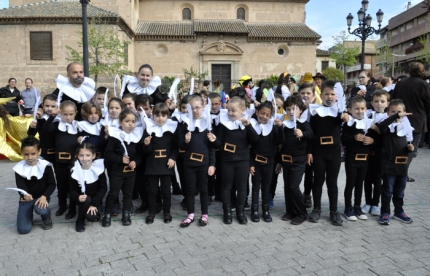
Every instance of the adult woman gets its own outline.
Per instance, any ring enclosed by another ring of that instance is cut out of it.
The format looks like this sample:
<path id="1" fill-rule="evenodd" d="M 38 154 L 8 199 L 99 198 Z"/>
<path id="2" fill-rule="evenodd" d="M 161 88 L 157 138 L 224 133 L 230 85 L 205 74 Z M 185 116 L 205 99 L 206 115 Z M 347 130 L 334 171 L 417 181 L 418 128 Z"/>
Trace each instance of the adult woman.
<path id="1" fill-rule="evenodd" d="M 321 73 L 317 73 L 316 75 L 312 77 L 315 82 L 315 90 L 318 95 L 321 95 L 321 90 L 323 81 L 327 80 L 326 79 L 326 77 Z"/>
<path id="2" fill-rule="evenodd" d="M 20 92 L 16 87 L 16 82 L 17 82 L 15 78 L 10 78 L 7 85 L 4 87 L 0 89 L 0 98 L 10 98 L 15 97 L 15 99 L 13 99 L 7 102 L 5 106 L 7 110 L 11 116 L 19 116 L 19 108 L 18 103 L 21 99 Z"/>
<path id="3" fill-rule="evenodd" d="M 275 93 L 282 95 L 285 101 L 290 95 L 290 89 L 289 91 L 288 86 L 291 75 L 285 72 L 283 73 L 281 73 L 278 79 L 277 85 L 278 83 Z"/>
<path id="4" fill-rule="evenodd" d="M 359 85 L 351 90 L 349 97 L 350 98 L 358 96 L 364 97 L 367 103 L 367 107 L 370 109 L 371 108 L 370 104 L 372 97 L 373 93 L 376 91 L 376 87 L 372 86 L 373 85 L 368 85 L 368 83 L 371 77 L 370 73 L 366 71 L 362 71 L 359 75 Z"/>

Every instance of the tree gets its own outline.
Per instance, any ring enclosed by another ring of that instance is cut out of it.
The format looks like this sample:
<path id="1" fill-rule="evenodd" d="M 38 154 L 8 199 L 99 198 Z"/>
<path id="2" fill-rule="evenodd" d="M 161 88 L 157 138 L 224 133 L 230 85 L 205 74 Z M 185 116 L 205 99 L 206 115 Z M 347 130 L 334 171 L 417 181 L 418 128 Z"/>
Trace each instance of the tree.
<path id="1" fill-rule="evenodd" d="M 345 40 L 347 40 L 348 36 L 345 31 L 341 31 L 338 36 L 333 36 L 334 42 L 335 40 L 333 47 L 330 48 L 330 58 L 335 60 L 338 68 L 343 66 L 344 75 L 344 79 L 346 79 L 346 67 L 354 65 L 356 62 L 356 58 L 360 52 L 360 47 L 355 47 L 351 48 L 345 46 Z"/>
<path id="2" fill-rule="evenodd" d="M 194 68 L 194 66 L 191 66 L 189 69 L 185 68 L 182 69 L 185 77 L 186 82 L 190 83 L 191 78 L 194 78 L 195 82 L 195 84 L 199 84 L 203 82 L 208 74 L 208 71 L 201 73 Z"/>
<path id="3" fill-rule="evenodd" d="M 104 74 L 113 76 L 117 74 L 121 75 L 129 72 L 126 66 L 127 50 L 130 42 L 126 41 L 121 41 L 118 37 L 118 32 L 105 22 L 99 18 L 93 18 L 89 21 L 88 28 L 88 49 L 89 69 L 90 75 L 94 75 L 94 81 L 97 83 L 98 76 Z M 66 61 L 73 62 L 78 62 L 83 63 L 83 57 L 82 50 L 78 51 L 69 46 L 66 46 L 69 56 Z M 77 43 L 81 50 L 82 48 L 82 41 Z M 77 31 L 78 34 L 82 37 L 82 32 Z"/>
<path id="4" fill-rule="evenodd" d="M 327 67 L 326 69 L 322 71 L 322 74 L 329 80 L 339 81 L 343 81 L 344 79 L 344 75 L 342 71 L 334 67 Z"/>

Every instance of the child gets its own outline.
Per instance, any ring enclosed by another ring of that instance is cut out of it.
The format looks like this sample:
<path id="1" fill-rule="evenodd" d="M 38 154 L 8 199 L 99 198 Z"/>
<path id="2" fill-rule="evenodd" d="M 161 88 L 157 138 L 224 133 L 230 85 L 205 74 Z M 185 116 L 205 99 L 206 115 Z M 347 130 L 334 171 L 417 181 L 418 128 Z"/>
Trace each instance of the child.
<path id="1" fill-rule="evenodd" d="M 135 103 L 136 98 L 136 94 L 132 93 L 126 93 L 122 98 L 122 100 L 126 108 L 134 112 L 136 112 Z"/>
<path id="2" fill-rule="evenodd" d="M 147 156 L 145 172 L 148 184 L 148 193 L 149 213 L 145 220 L 146 224 L 153 224 L 156 212 L 156 199 L 159 188 L 159 183 L 161 183 L 161 191 L 163 198 L 163 204 L 164 222 L 169 223 L 173 220 L 170 213 L 171 203 L 171 176 L 175 173 L 174 168 L 176 158 L 178 154 L 177 149 L 177 129 L 178 123 L 169 119 L 169 109 L 167 105 L 163 103 L 159 103 L 154 106 L 153 113 L 153 119 L 146 119 L 146 129 L 144 135 L 144 143 L 143 150 Z"/>
<path id="3" fill-rule="evenodd" d="M 73 163 L 73 156 L 78 146 L 78 123 L 75 119 L 77 112 L 77 106 L 71 101 L 62 101 L 60 105 L 60 113 L 54 120 L 50 127 L 50 131 L 55 137 L 56 160 L 55 167 L 58 195 L 58 202 L 59 208 L 55 214 L 57 216 L 61 216 L 68 208 L 69 210 L 65 217 L 67 219 L 73 218 L 76 214 L 76 203 L 72 200 L 69 201 L 70 206 L 67 205 L 67 199 L 69 191 L 69 182 L 70 168 Z"/>
<path id="4" fill-rule="evenodd" d="M 278 166 L 277 171 L 279 171 L 281 165 L 283 172 L 284 186 L 284 193 L 286 208 L 286 213 L 281 219 L 285 221 L 291 221 L 291 225 L 301 225 L 308 217 L 302 194 L 300 190 L 300 185 L 305 169 L 307 154 L 307 146 L 312 140 L 313 136 L 313 132 L 307 121 L 307 114 L 306 107 L 299 96 L 289 96 L 283 105 L 289 118 L 283 122 L 284 126 L 283 132 L 285 136 L 285 141 L 282 146 L 278 161 Z"/>
<path id="5" fill-rule="evenodd" d="M 215 201 L 222 201 L 221 192 L 222 182 L 222 178 L 220 156 L 220 150 L 218 147 L 215 151 L 215 167 L 216 169 L 214 174 L 209 177 L 208 184 L 208 193 L 209 197 L 208 204 L 210 205 L 212 201 L 212 196 L 216 195 L 215 196 Z M 218 132 L 221 125 L 220 124 L 221 100 L 221 96 L 217 93 L 210 93 L 208 96 L 211 102 L 211 108 L 210 112 L 212 121 L 212 132 L 216 137 L 218 134 Z"/>
<path id="6" fill-rule="evenodd" d="M 179 149 L 182 150 L 182 155 L 184 162 L 185 185 L 187 185 L 185 199 L 186 197 L 188 217 L 179 225 L 182 227 L 188 227 L 194 220 L 194 211 L 196 187 L 200 194 L 201 209 L 202 215 L 199 221 L 199 226 L 206 226 L 208 222 L 208 175 L 211 176 L 215 173 L 215 152 L 212 143 L 216 142 L 216 137 L 211 131 L 212 120 L 210 114 L 210 106 L 205 107 L 204 100 L 200 95 L 192 95 L 188 105 L 189 111 L 193 112 L 189 115 L 188 119 L 181 127 L 179 137 Z"/>
<path id="7" fill-rule="evenodd" d="M 105 167 L 109 163 L 109 170 L 110 190 L 106 200 L 105 215 L 103 219 L 102 226 L 107 227 L 111 226 L 111 216 L 115 202 L 119 195 L 120 189 L 123 194 L 123 207 L 122 222 L 125 227 L 131 225 L 130 212 L 132 201 L 132 195 L 136 176 L 135 167 L 140 164 L 142 154 L 140 141 L 144 130 L 140 127 L 135 127 L 137 116 L 130 110 L 126 109 L 121 112 L 119 116 L 119 120 L 120 128 L 113 127 L 109 128 L 109 136 L 105 153 Z"/>
<path id="8" fill-rule="evenodd" d="M 272 103 L 268 101 L 266 101 L 257 106 L 255 113 L 250 120 L 250 122 L 257 134 L 259 134 L 259 138 L 258 143 L 252 143 L 250 165 L 249 172 L 252 176 L 252 193 L 251 216 L 251 220 L 254 222 L 259 222 L 260 218 L 259 217 L 258 208 L 260 188 L 261 188 L 262 198 L 262 202 L 263 218 L 265 222 L 271 222 L 272 218 L 269 212 L 269 194 L 275 160 L 275 156 L 277 152 L 277 146 L 284 143 L 284 134 L 282 130 L 282 120 L 271 118 L 274 111 Z M 277 127 L 273 127 L 275 123 Z"/>
<path id="9" fill-rule="evenodd" d="M 103 152 L 98 148 L 100 135 L 101 130 L 102 126 L 99 120 L 102 114 L 99 105 L 95 102 L 91 100 L 83 104 L 81 109 L 81 113 L 83 121 L 78 122 L 79 135 L 78 140 L 79 143 L 86 142 L 93 144 L 97 148 L 97 152 L 96 157 L 101 158 Z"/>
<path id="10" fill-rule="evenodd" d="M 43 99 L 42 106 L 44 113 L 41 117 L 31 123 L 27 133 L 30 136 L 34 136 L 39 133 L 41 152 L 41 156 L 46 160 L 52 164 L 54 164 L 55 160 L 55 141 L 54 136 L 49 131 L 51 125 L 55 117 L 58 110 L 56 102 L 57 100 L 57 96 L 53 94 L 47 94 Z"/>
<path id="11" fill-rule="evenodd" d="M 374 142 L 372 145 L 368 160 L 368 167 L 364 183 L 365 200 L 366 204 L 362 206 L 362 213 L 369 213 L 374 216 L 380 216 L 380 210 L 379 206 L 381 192 L 382 178 L 382 153 L 383 146 L 381 137 L 378 135 L 374 137 Z M 374 110 L 369 118 L 373 121 L 374 124 L 379 123 L 388 117 L 386 113 L 384 113 L 389 104 L 390 96 L 388 92 L 384 90 L 377 90 L 372 96 L 371 104 Z"/>
<path id="12" fill-rule="evenodd" d="M 311 104 L 309 109 L 311 114 L 310 125 L 314 133 L 314 137 L 307 163 L 313 167 L 314 175 L 314 184 L 312 188 L 314 207 L 308 220 L 315 223 L 319 221 L 321 212 L 321 199 L 323 185 L 326 181 L 330 207 L 330 219 L 333 225 L 342 226 L 343 221 L 337 211 L 338 191 L 337 180 L 341 163 L 341 148 L 340 144 L 341 128 L 341 123 L 349 120 L 348 114 L 339 112 L 338 108 L 335 104 L 337 97 L 336 93 L 334 89 L 335 81 L 324 81 L 321 96 L 323 105 Z"/>
<path id="13" fill-rule="evenodd" d="M 104 111 L 104 107 L 105 101 L 104 103 L 105 98 L 105 94 L 108 93 L 108 89 L 105 87 L 101 86 L 96 89 L 96 92 L 93 98 L 93 99 L 98 105 L 100 109 Z"/>
<path id="14" fill-rule="evenodd" d="M 346 183 L 344 192 L 345 202 L 345 209 L 344 214 L 347 220 L 352 221 L 356 221 L 357 219 L 366 220 L 367 216 L 361 211 L 361 201 L 363 186 L 363 182 L 366 174 L 368 163 L 368 156 L 370 152 L 370 145 L 374 142 L 373 138 L 375 134 L 374 130 L 370 129 L 372 122 L 366 116 L 366 100 L 362 97 L 353 97 L 348 103 L 348 112 L 350 115 L 350 119 L 347 123 L 343 125 L 341 139 L 342 144 L 346 147 L 345 161 Z M 354 190 L 354 207 L 351 203 L 353 188 Z"/>
<path id="15" fill-rule="evenodd" d="M 221 170 L 226 177 L 223 181 L 222 193 L 223 195 L 223 218 L 225 224 L 232 224 L 231 203 L 231 192 L 234 184 L 236 186 L 237 192 L 237 199 L 236 214 L 240 224 L 247 224 L 247 219 L 243 212 L 246 199 L 246 189 L 248 181 L 249 165 L 250 156 L 249 151 L 249 147 L 251 143 L 256 143 L 259 138 L 252 126 L 247 119 L 243 118 L 246 108 L 245 100 L 239 97 L 232 97 L 228 103 L 227 107 L 228 113 L 222 113 L 220 118 L 221 126 L 218 133 L 218 137 L 220 144 L 216 144 L 215 147 L 221 147 Z"/>
<path id="16" fill-rule="evenodd" d="M 139 95 L 137 95 L 135 101 L 135 108 L 139 113 L 143 108 L 143 110 L 148 118 L 151 118 L 152 114 L 153 104 L 152 98 L 150 96 L 143 94 Z"/>
<path id="17" fill-rule="evenodd" d="M 47 231 L 53 227 L 50 215 L 49 203 L 51 194 L 54 192 L 56 184 L 55 181 L 54 171 L 51 163 L 39 158 L 41 151 L 40 144 L 38 140 L 31 135 L 21 141 L 21 153 L 24 159 L 16 164 L 13 168 L 15 172 L 16 186 L 28 193 L 25 195 L 20 193 L 20 198 L 17 219 L 17 229 L 19 234 L 26 234 L 30 232 L 32 227 L 33 214 L 33 210 L 42 217 L 42 228 Z"/>
<path id="18" fill-rule="evenodd" d="M 74 166 L 71 170 L 70 183 L 70 192 L 71 196 L 78 206 L 78 216 L 75 229 L 78 232 L 85 232 L 84 222 L 86 218 L 90 222 L 98 221 L 100 218 L 100 214 L 97 207 L 101 205 L 103 198 L 107 191 L 107 180 L 104 172 L 105 168 L 103 163 L 103 159 L 99 159 L 95 160 L 97 151 L 96 147 L 90 143 L 85 142 L 80 144 L 76 152 L 76 159 Z"/>
<path id="19" fill-rule="evenodd" d="M 397 99 L 389 101 L 388 112 L 389 118 L 375 125 L 381 133 L 383 142 L 384 152 L 382 159 L 382 164 L 383 180 L 381 198 L 381 213 L 379 223 L 383 225 L 390 225 L 390 203 L 392 198 L 394 206 L 394 214 L 393 218 L 399 220 L 404 223 L 412 223 L 412 218 L 406 215 L 403 209 L 403 204 L 404 192 L 406 187 L 408 170 L 408 158 L 409 153 L 414 151 L 414 147 L 411 143 L 413 135 L 412 134 L 413 129 L 405 116 L 411 115 L 411 113 L 406 113 L 404 104 L 402 100 Z"/>
<path id="20" fill-rule="evenodd" d="M 100 122 L 103 127 L 101 128 L 100 132 L 100 136 L 98 146 L 99 150 L 100 150 L 105 153 L 105 150 L 109 136 L 109 128 L 112 127 L 119 128 L 119 116 L 121 112 L 125 109 L 125 105 L 124 104 L 120 99 L 116 98 L 112 98 L 113 99 L 110 99 L 107 108 L 108 106 L 108 116 L 102 120 Z M 106 168 L 109 169 L 109 167 L 106 163 Z"/>

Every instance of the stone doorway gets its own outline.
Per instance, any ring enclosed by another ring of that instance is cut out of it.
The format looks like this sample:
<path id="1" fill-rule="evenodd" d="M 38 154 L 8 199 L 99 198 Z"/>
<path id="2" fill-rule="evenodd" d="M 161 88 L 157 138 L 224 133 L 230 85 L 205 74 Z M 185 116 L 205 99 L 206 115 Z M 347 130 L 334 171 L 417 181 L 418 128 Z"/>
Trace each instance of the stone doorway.
<path id="1" fill-rule="evenodd" d="M 227 94 L 230 92 L 231 84 L 231 64 L 212 64 L 211 67 L 211 76 L 212 82 L 213 82 L 218 79 L 223 84 L 224 90 Z"/>

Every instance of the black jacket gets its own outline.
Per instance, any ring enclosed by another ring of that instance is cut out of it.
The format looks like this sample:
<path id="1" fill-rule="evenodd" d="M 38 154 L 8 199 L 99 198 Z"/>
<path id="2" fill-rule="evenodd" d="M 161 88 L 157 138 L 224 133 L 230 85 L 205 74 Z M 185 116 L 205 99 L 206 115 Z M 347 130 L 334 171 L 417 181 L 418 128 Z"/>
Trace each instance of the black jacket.
<path id="1" fill-rule="evenodd" d="M 0 98 L 6 98 L 15 97 L 15 99 L 8 102 L 7 102 L 5 106 L 7 110 L 10 114 L 14 114 L 19 113 L 19 108 L 17 102 L 21 100 L 22 99 L 20 93 L 20 92 L 15 86 L 14 92 L 11 92 L 9 89 L 9 85 L 6 86 L 0 89 Z"/>

